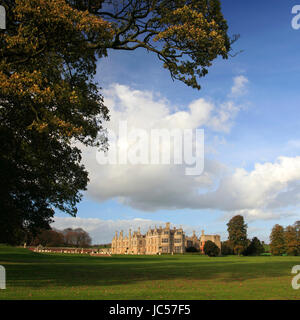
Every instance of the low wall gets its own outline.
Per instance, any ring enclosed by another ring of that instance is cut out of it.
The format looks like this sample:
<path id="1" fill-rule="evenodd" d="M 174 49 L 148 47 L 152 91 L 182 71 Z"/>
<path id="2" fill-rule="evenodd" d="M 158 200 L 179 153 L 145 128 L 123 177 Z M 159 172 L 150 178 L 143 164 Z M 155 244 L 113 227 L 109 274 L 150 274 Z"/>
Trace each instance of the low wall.
<path id="1" fill-rule="evenodd" d="M 26 247 L 30 250 L 34 252 L 45 253 L 56 253 L 75 254 L 82 254 L 97 255 L 101 256 L 106 255 L 111 255 L 111 253 L 109 250 L 97 249 L 76 248 L 64 247 L 43 247 L 37 246 L 39 247 Z"/>

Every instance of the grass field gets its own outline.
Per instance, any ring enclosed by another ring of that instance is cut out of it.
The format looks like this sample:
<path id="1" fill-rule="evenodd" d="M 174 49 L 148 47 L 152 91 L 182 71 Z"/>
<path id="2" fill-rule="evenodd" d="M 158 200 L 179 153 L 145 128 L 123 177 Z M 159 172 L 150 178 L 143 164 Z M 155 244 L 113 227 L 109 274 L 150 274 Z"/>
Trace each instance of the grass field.
<path id="1" fill-rule="evenodd" d="M 6 268 L 7 278 L 7 290 L 0 290 L 0 299 L 207 299 L 295 299 L 300 300 L 300 290 L 294 290 L 291 286 L 292 275 L 291 270 L 294 265 L 300 265 L 300 257 L 274 257 L 270 256 L 252 257 L 241 257 L 233 256 L 213 258 L 196 255 L 150 256 L 123 256 L 101 257 L 84 256 L 78 255 L 35 253 L 26 249 L 16 248 L 0 245 L 0 264 Z"/>

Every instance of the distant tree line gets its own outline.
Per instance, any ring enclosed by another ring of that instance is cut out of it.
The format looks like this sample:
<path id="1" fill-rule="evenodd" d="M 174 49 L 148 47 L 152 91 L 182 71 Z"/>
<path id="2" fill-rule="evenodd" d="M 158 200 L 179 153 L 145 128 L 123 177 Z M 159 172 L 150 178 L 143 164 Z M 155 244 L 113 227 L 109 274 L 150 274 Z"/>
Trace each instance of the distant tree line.
<path id="1" fill-rule="evenodd" d="M 47 247 L 60 247 L 64 246 L 69 247 L 78 247 L 83 248 L 91 246 L 91 238 L 88 233 L 81 228 L 71 229 L 73 228 L 67 228 L 61 231 L 56 229 L 42 230 L 26 244 L 33 246 L 41 245 Z"/>
<path id="2" fill-rule="evenodd" d="M 290 225 L 285 228 L 277 223 L 272 229 L 270 237 L 270 250 L 273 255 L 285 255 L 300 256 L 300 221 L 295 221 L 294 225 Z"/>
<path id="3" fill-rule="evenodd" d="M 300 256 L 300 221 L 296 221 L 294 225 L 285 227 L 277 224 L 273 227 L 270 237 L 270 243 L 268 246 L 262 241 L 255 237 L 250 240 L 247 237 L 247 224 L 245 224 L 243 216 L 237 215 L 232 218 L 227 224 L 228 236 L 228 240 L 223 242 L 221 246 L 221 255 L 259 255 L 268 251 L 273 255 L 285 255 Z"/>

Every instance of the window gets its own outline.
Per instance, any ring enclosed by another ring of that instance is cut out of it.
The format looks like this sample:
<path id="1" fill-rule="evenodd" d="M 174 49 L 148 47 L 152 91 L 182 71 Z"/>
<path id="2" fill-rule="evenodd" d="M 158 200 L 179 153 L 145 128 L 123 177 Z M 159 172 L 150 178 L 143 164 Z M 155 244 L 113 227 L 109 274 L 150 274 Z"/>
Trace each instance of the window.
<path id="1" fill-rule="evenodd" d="M 169 231 L 164 231 L 164 234 L 169 234 Z"/>
<path id="2" fill-rule="evenodd" d="M 174 242 L 177 243 L 181 243 L 182 241 L 181 237 L 180 239 L 174 239 Z"/>
<path id="3" fill-rule="evenodd" d="M 162 243 L 168 243 L 168 241 L 169 243 L 168 238 L 162 238 Z"/>

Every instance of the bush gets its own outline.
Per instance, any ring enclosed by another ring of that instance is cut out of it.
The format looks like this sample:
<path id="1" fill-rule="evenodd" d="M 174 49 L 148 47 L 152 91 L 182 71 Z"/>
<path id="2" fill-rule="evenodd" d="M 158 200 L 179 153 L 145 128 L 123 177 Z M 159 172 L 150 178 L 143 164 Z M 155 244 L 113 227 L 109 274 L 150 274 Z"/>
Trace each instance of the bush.
<path id="1" fill-rule="evenodd" d="M 216 256 L 218 256 L 220 254 L 220 250 L 219 248 L 214 242 L 210 241 L 206 241 L 204 247 L 204 253 L 209 256 L 211 257 Z"/>
<path id="2" fill-rule="evenodd" d="M 186 248 L 186 252 L 198 252 L 200 251 L 195 248 L 195 247 L 191 246 L 193 247 L 188 247 Z"/>

